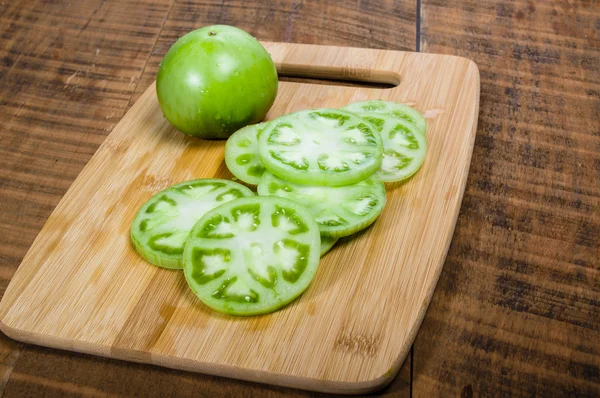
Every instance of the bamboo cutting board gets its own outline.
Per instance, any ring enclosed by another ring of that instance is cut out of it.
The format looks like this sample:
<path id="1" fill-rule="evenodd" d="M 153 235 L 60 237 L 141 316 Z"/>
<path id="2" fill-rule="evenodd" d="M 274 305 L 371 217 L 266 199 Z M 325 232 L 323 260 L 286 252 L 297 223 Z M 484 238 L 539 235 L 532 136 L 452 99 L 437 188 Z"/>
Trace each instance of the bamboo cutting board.
<path id="1" fill-rule="evenodd" d="M 388 186 L 388 202 L 379 220 L 364 232 L 341 240 L 322 260 L 313 283 L 299 299 L 274 314 L 248 318 L 231 317 L 208 310 L 187 287 L 182 272 L 161 269 L 142 261 L 129 242 L 129 226 L 138 208 L 155 193 L 175 183 L 202 177 L 232 178 L 223 161 L 224 142 L 193 139 L 173 130 L 162 116 L 153 84 L 121 120 L 69 189 L 40 232 L 12 280 L 0 304 L 1 330 L 12 338 L 29 343 L 186 370 L 305 389 L 342 393 L 361 393 L 381 388 L 394 377 L 408 352 L 429 303 L 449 247 L 466 182 L 475 135 L 479 100 L 479 74 L 476 65 L 467 59 L 450 56 L 296 44 L 265 43 L 282 75 L 393 83 L 399 86 L 389 89 L 281 82 L 277 100 L 266 119 L 298 110 L 321 107 L 340 107 L 357 100 L 380 99 L 411 103 L 427 117 L 428 154 L 422 169 L 409 182 Z"/>

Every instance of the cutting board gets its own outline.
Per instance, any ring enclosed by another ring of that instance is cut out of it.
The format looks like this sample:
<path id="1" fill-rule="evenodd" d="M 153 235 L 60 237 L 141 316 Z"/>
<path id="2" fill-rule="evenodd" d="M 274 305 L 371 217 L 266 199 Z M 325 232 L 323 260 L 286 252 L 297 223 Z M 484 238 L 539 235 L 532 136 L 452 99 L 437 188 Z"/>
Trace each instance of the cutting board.
<path id="1" fill-rule="evenodd" d="M 264 43 L 275 61 L 280 75 L 398 84 L 392 88 L 356 87 L 281 81 L 276 101 L 266 119 L 309 108 L 338 107 L 364 99 L 380 99 L 410 103 L 427 116 L 428 153 L 422 169 L 406 183 L 388 185 L 388 202 L 379 219 L 367 230 L 342 240 L 322 259 L 314 280 L 303 296 L 273 314 L 246 318 L 226 316 L 207 309 L 187 287 L 182 272 L 162 269 L 148 264 L 137 255 L 129 241 L 129 226 L 138 208 L 155 193 L 175 183 L 196 178 L 232 178 L 224 163 L 224 141 L 207 141 L 188 137 L 172 128 L 163 117 L 152 85 L 117 125 L 68 190 L 36 238 L 5 293 L 0 306 L 1 331 L 12 338 L 29 343 L 172 368 L 312 390 L 341 393 L 363 393 L 383 387 L 394 378 L 414 340 L 438 280 L 453 233 L 466 182 L 475 135 L 479 100 L 479 74 L 476 65 L 467 59 L 452 56 L 298 44 Z"/>

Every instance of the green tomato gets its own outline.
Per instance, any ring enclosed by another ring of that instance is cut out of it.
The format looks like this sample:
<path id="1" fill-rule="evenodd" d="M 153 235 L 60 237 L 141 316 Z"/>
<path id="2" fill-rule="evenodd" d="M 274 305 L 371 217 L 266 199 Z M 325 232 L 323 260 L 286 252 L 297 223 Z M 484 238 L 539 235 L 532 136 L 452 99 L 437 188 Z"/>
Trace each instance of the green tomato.
<path id="1" fill-rule="evenodd" d="M 206 27 L 190 32 L 178 40 L 169 50 L 162 61 L 159 70 L 156 83 L 157 96 L 163 113 L 171 125 L 186 134 L 206 138 L 226 138 L 241 127 L 261 121 L 272 105 L 277 94 L 278 80 L 276 68 L 268 52 L 254 37 L 235 27 L 223 25 L 215 25 Z"/>

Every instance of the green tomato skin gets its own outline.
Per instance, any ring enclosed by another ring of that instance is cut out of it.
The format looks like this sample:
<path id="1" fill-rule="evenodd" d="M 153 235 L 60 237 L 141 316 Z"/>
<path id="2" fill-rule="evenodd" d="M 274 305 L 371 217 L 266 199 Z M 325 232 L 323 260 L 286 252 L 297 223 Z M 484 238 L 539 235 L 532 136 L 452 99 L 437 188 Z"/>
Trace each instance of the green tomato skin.
<path id="1" fill-rule="evenodd" d="M 171 125 L 186 134 L 203 138 L 226 138 L 241 127 L 261 121 L 272 105 L 277 94 L 278 82 L 277 71 L 269 53 L 256 39 L 244 31 L 234 27 L 225 25 L 214 25 L 195 30 L 180 38 L 168 51 L 161 63 L 156 82 L 156 89 L 159 103 L 163 113 Z"/>

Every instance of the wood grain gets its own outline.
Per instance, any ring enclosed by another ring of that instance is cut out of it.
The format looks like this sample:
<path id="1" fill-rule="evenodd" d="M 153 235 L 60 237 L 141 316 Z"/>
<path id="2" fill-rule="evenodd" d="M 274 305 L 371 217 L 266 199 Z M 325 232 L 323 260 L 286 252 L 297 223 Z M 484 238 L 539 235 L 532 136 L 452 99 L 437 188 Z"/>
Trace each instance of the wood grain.
<path id="1" fill-rule="evenodd" d="M 600 8 L 595 1 L 454 1 L 422 0 L 422 47 L 424 51 L 465 56 L 476 61 L 481 71 L 481 104 L 479 124 L 469 179 L 453 242 L 431 305 L 415 344 L 413 390 L 416 396 L 460 395 L 465 396 L 600 396 L 600 41 L 599 34 Z"/>
<path id="2" fill-rule="evenodd" d="M 181 274 L 148 265 L 135 253 L 129 241 L 129 225 L 139 206 L 164 186 L 194 178 L 231 176 L 222 165 L 224 142 L 195 140 L 174 130 L 161 115 L 153 85 L 141 97 L 104 142 L 60 202 L 25 257 L 1 302 L 2 331 L 17 340 L 70 350 L 200 372 L 320 391 L 360 393 L 383 387 L 396 375 L 417 331 L 438 278 L 453 231 L 468 171 L 478 111 L 479 77 L 476 66 L 465 58 L 340 47 L 264 43 L 279 68 L 302 70 L 307 77 L 323 74 L 341 77 L 349 71 L 354 76 L 360 63 L 369 62 L 365 79 L 379 81 L 392 77 L 400 86 L 387 90 L 282 82 L 275 104 L 266 119 L 299 110 L 320 107 L 339 107 L 357 100 L 380 98 L 409 103 L 427 114 L 436 111 L 428 126 L 428 156 L 420 173 L 402 185 L 389 187 L 388 202 L 379 220 L 371 228 L 351 239 L 346 239 L 322 260 L 316 278 L 301 299 L 273 314 L 247 319 L 231 318 L 208 310 L 192 295 Z"/>
<path id="3" fill-rule="evenodd" d="M 152 397 L 196 397 L 200 396 L 215 397 L 221 396 L 240 397 L 266 397 L 270 398 L 285 397 L 329 397 L 329 394 L 311 392 L 206 375 L 169 369 L 156 366 L 113 360 L 96 356 L 73 353 L 29 345 L 27 350 L 23 351 L 16 367 L 13 371 L 5 395 L 9 397 L 38 396 L 45 394 L 47 396 L 113 396 L 129 397 L 133 396 Z M 406 374 L 399 374 L 386 389 L 377 394 L 386 397 L 409 396 L 408 384 L 410 380 Z"/>
<path id="4" fill-rule="evenodd" d="M 415 2 L 406 0 L 379 1 L 371 7 L 365 2 L 345 1 L 334 4 L 286 0 L 277 2 L 243 1 L 250 14 L 238 2 L 124 1 L 58 1 L 3 1 L 0 7 L 0 131 L 2 142 L 0 201 L 3 205 L 0 220 L 3 238 L 0 244 L 0 289 L 2 293 L 40 229 L 69 186 L 123 114 L 128 102 L 130 106 L 153 80 L 158 62 L 167 49 L 155 35 L 166 24 L 183 29 L 175 35 L 185 34 L 185 29 L 212 23 L 236 24 L 267 40 L 312 42 L 369 47 L 374 41 L 379 48 L 415 49 Z M 15 364 L 16 377 L 11 378 L 6 391 L 7 396 L 38 396 L 50 389 L 53 395 L 85 394 L 94 391 L 113 394 L 134 390 L 145 396 L 162 396 L 184 379 L 177 395 L 190 395 L 200 390 L 212 395 L 267 394 L 270 390 L 255 384 L 212 377 L 203 377 L 157 368 L 20 345 L 0 334 L 3 353 L 3 387 Z M 407 360 L 398 377 L 386 391 L 391 394 L 409 394 L 410 364 Z M 287 389 L 280 389 L 273 396 L 299 394 Z M 160 384 L 146 382 L 159 378 Z M 347 34 L 356 29 L 360 34 Z M 105 80 L 112 84 L 107 90 Z M 315 30 L 315 17 L 319 22 Z"/>

